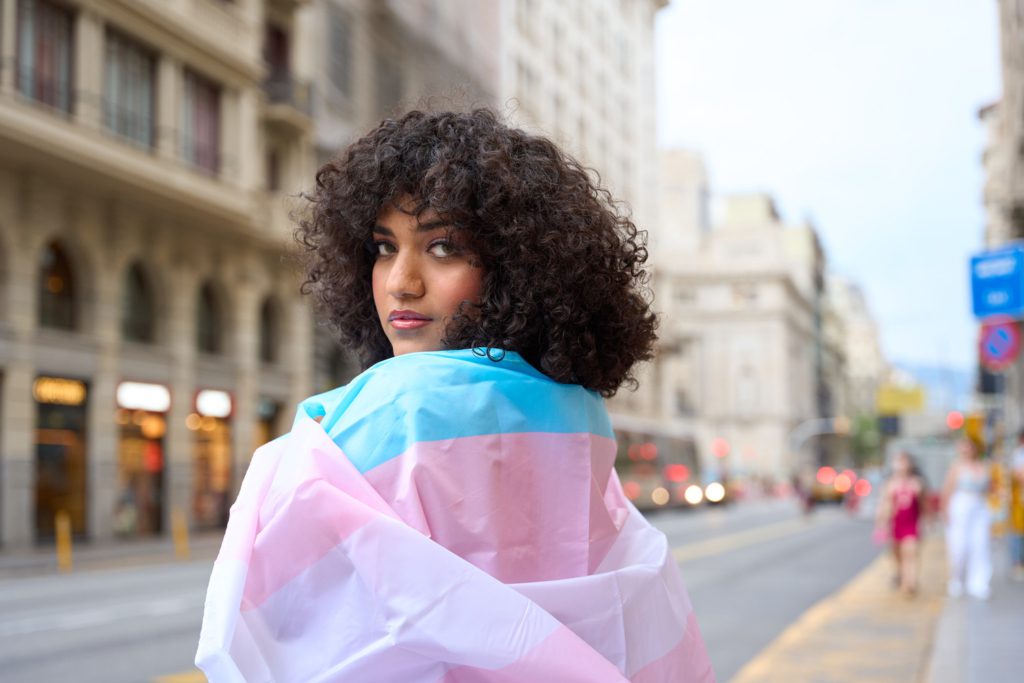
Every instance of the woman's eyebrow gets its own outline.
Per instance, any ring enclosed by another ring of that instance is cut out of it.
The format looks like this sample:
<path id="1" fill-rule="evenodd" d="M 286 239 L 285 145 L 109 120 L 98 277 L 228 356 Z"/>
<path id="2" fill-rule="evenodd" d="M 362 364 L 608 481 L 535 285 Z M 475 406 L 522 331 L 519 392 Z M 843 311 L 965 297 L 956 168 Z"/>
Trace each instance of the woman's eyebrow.
<path id="1" fill-rule="evenodd" d="M 419 223 L 417 227 L 417 232 L 424 232 L 434 230 L 440 228 L 447 228 L 451 227 L 450 221 L 439 218 L 424 222 Z"/>
<path id="2" fill-rule="evenodd" d="M 451 223 L 442 219 L 435 219 L 417 225 L 416 232 L 427 232 L 442 228 L 451 228 Z M 373 233 L 378 233 L 387 236 L 394 236 L 393 230 L 383 225 L 375 225 L 373 229 Z"/>

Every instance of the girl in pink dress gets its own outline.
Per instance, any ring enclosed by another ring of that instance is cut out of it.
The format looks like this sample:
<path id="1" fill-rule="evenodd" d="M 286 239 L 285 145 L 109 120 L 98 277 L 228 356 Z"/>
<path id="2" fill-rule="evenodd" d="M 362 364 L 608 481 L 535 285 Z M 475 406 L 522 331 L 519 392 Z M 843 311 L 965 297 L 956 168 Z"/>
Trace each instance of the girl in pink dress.
<path id="1" fill-rule="evenodd" d="M 879 533 L 890 537 L 897 569 L 896 583 L 901 592 L 911 595 L 917 592 L 917 561 L 919 545 L 919 528 L 923 507 L 924 485 L 909 454 L 902 452 L 897 455 L 893 465 L 893 473 L 883 488 L 876 522 Z"/>

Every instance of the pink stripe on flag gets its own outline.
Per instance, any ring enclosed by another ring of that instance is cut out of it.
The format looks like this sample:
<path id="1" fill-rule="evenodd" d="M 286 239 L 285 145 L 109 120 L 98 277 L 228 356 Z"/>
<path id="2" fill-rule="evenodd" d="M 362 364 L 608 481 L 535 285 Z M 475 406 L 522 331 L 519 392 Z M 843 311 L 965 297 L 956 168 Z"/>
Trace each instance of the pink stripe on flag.
<path id="1" fill-rule="evenodd" d="M 287 461 L 287 467 L 278 469 L 273 484 L 260 501 L 253 497 L 240 498 L 232 512 L 232 519 L 225 536 L 225 547 L 244 548 L 242 539 L 228 541 L 234 534 L 232 527 L 236 516 L 241 520 L 259 519 L 258 530 L 251 544 L 251 553 L 236 558 L 249 563 L 249 568 L 241 607 L 243 611 L 257 607 L 271 594 L 303 572 L 350 535 L 374 518 L 396 516 L 317 423 L 302 419 L 288 439 L 281 442 L 279 457 Z"/>
<path id="2" fill-rule="evenodd" d="M 586 433 L 516 433 L 486 435 L 417 443 L 401 455 L 369 471 L 364 475 L 403 521 L 502 582 L 514 583 L 560 579 L 587 575 L 597 566 L 615 539 L 625 517 L 617 507 L 617 497 L 608 490 L 619 486 L 611 474 L 616 449 L 614 440 Z"/>
<path id="3" fill-rule="evenodd" d="M 253 455 L 238 495 L 230 510 L 229 523 L 220 547 L 216 561 L 236 560 L 247 564 L 258 529 L 258 510 L 271 486 L 282 454 L 281 443 L 285 439 L 278 439 L 258 448 Z"/>
<path id="4" fill-rule="evenodd" d="M 636 673 L 631 679 L 632 683 L 664 683 L 668 682 L 691 683 L 715 683 L 716 679 L 697 622 L 696 615 L 691 612 L 687 620 L 684 635 L 673 649 L 660 658 L 649 663 Z"/>
<path id="5" fill-rule="evenodd" d="M 491 670 L 465 666 L 451 670 L 437 683 L 628 683 L 620 671 L 607 660 L 581 641 L 573 632 L 564 626 L 561 626 L 512 664 L 499 669 Z"/>

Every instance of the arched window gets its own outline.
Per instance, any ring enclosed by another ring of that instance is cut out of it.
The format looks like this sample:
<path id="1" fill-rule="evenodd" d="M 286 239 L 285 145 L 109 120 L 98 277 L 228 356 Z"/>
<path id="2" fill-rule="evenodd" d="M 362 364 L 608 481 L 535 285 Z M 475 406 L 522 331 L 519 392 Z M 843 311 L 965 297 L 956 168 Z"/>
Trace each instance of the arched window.
<path id="1" fill-rule="evenodd" d="M 53 328 L 72 330 L 76 328 L 76 300 L 77 294 L 71 265 L 61 245 L 57 242 L 52 242 L 43 249 L 39 266 L 39 318 L 41 326 Z"/>
<path id="2" fill-rule="evenodd" d="M 277 362 L 278 344 L 277 346 L 278 324 L 276 307 L 271 297 L 267 297 L 261 306 L 259 322 L 259 356 L 262 363 L 271 364 Z"/>
<path id="3" fill-rule="evenodd" d="M 213 287 L 210 283 L 206 283 L 200 288 L 198 303 L 197 326 L 197 345 L 199 350 L 208 353 L 220 353 L 222 349 L 221 318 L 220 305 Z"/>
<path id="4" fill-rule="evenodd" d="M 125 339 L 138 342 L 153 343 L 155 335 L 155 324 L 152 288 L 140 264 L 134 263 L 128 269 L 123 285 L 122 312 L 122 332 Z"/>

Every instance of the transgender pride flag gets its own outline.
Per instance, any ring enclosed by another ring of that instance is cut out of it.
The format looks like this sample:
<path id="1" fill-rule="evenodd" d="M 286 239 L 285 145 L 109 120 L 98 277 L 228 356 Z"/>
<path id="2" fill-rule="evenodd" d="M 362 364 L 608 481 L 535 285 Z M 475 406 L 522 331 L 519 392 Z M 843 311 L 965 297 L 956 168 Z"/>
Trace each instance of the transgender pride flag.
<path id="1" fill-rule="evenodd" d="M 256 451 L 236 501 L 209 585 L 196 663 L 212 681 L 331 681 L 386 683 L 584 683 L 711 682 L 714 678 L 689 599 L 663 534 L 652 528 L 624 497 L 613 467 L 617 447 L 601 397 L 578 386 L 555 383 L 511 352 L 495 363 L 471 350 L 407 354 L 376 364 L 348 385 L 303 402 L 290 433 Z"/>

